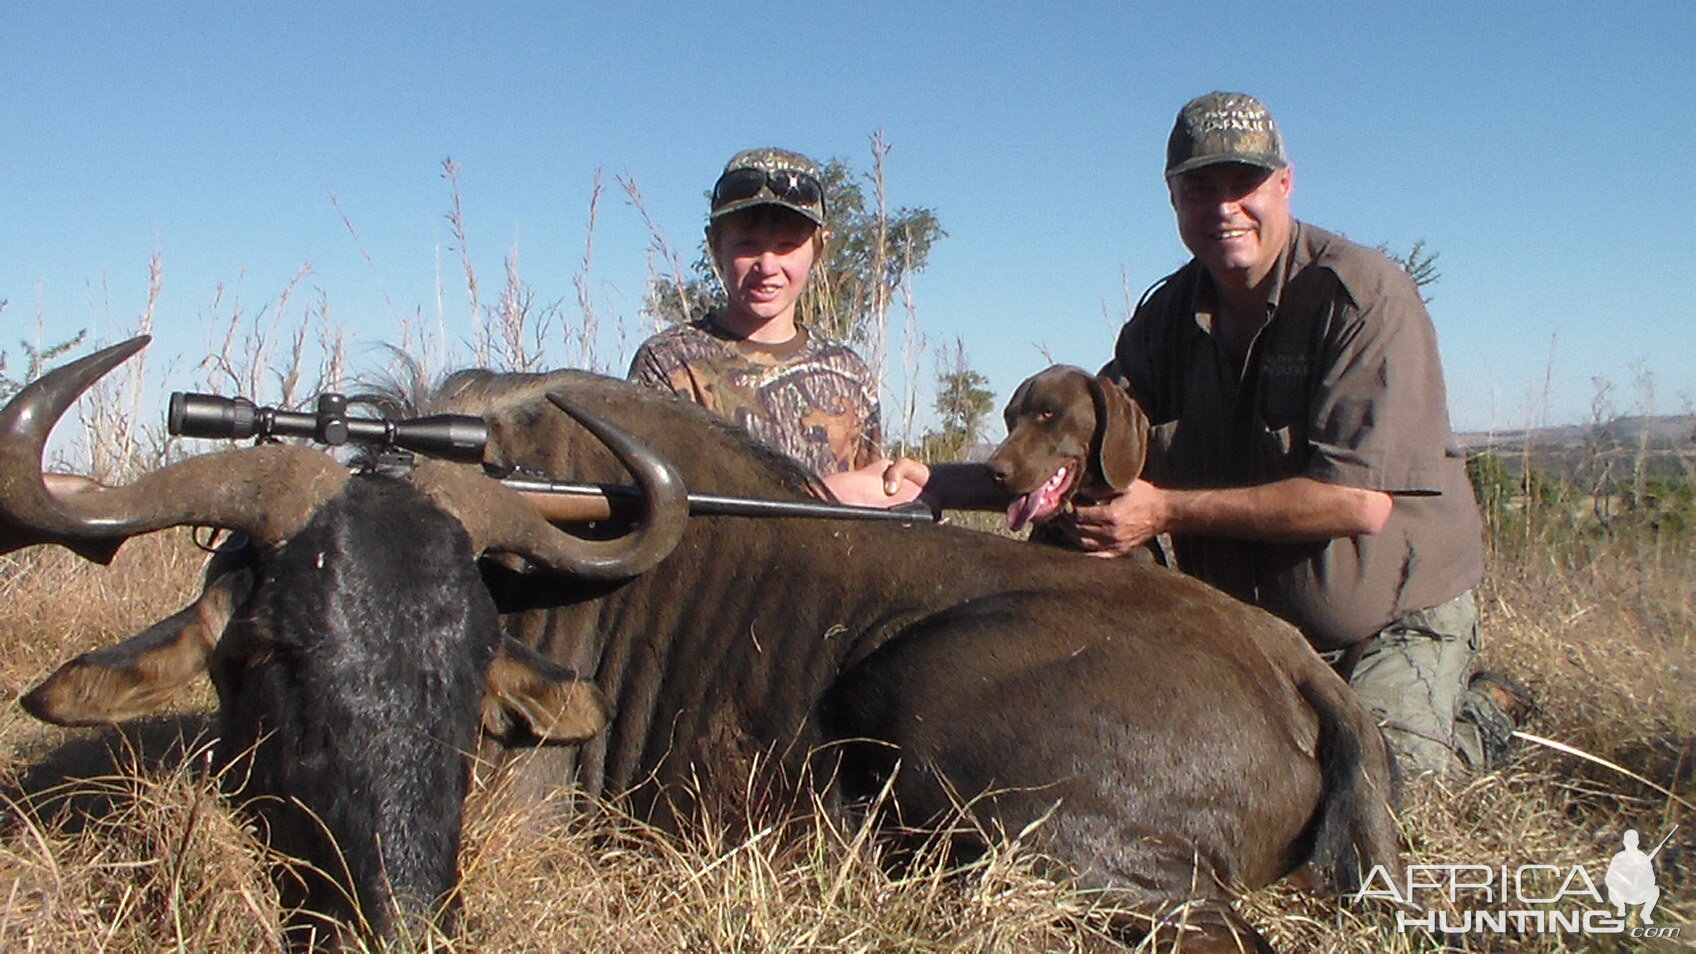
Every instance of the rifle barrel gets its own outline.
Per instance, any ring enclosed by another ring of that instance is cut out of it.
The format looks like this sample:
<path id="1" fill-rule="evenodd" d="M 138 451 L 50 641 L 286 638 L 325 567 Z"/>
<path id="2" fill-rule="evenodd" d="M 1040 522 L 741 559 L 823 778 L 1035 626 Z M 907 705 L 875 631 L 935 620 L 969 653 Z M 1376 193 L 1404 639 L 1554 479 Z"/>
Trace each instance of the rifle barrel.
<path id="1" fill-rule="evenodd" d="M 1646 856 L 1651 860 L 1657 855 L 1667 842 L 1678 829 L 1680 825 L 1675 825 L 1654 849 Z"/>
<path id="2" fill-rule="evenodd" d="M 690 492 L 687 496 L 690 515 L 717 515 L 759 517 L 797 517 L 896 521 L 906 523 L 933 522 L 934 518 L 928 508 L 916 502 L 887 509 L 818 501 L 765 499 Z M 610 517 L 615 504 L 639 501 L 642 495 L 639 488 L 624 484 L 578 483 L 526 477 L 507 477 L 500 481 L 507 486 L 526 494 L 550 520 L 567 521 L 595 520 Z"/>

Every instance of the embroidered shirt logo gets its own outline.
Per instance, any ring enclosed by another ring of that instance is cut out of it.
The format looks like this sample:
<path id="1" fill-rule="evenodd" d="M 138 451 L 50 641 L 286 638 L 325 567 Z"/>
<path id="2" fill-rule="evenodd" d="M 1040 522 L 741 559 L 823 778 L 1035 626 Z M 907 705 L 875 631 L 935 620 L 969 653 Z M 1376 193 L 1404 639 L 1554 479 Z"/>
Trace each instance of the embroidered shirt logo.
<path id="1" fill-rule="evenodd" d="M 1311 365 L 1309 356 L 1302 354 L 1266 354 L 1262 361 L 1262 376 L 1274 378 L 1297 378 L 1307 376 Z"/>

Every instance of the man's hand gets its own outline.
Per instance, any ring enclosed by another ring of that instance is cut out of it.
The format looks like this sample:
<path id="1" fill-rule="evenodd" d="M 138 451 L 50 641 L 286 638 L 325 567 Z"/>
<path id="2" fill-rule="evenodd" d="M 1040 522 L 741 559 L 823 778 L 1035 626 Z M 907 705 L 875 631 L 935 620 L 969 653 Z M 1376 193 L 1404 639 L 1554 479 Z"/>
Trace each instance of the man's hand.
<path id="1" fill-rule="evenodd" d="M 1087 554 L 1100 557 L 1121 557 L 1130 553 L 1169 528 L 1166 524 L 1169 510 L 1168 492 L 1138 478 L 1126 491 L 1099 504 L 1078 506 L 1073 514 L 1060 522 L 1067 535 Z"/>
<path id="2" fill-rule="evenodd" d="M 1303 476 L 1260 485 L 1206 490 L 1166 490 L 1139 479 L 1124 493 L 1098 505 L 1077 507 L 1068 535 L 1089 555 L 1122 556 L 1161 533 L 1192 534 L 1286 543 L 1311 542 L 1380 532 L 1394 508 L 1392 496 L 1386 492 L 1327 484 Z"/>

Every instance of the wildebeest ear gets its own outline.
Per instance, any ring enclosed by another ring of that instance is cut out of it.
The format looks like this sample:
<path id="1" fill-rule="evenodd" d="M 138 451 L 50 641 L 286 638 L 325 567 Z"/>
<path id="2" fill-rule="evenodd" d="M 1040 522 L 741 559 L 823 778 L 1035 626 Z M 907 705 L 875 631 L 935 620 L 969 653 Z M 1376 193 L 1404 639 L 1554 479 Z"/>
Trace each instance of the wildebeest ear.
<path id="1" fill-rule="evenodd" d="M 68 662 L 19 700 L 22 706 L 35 717 L 58 725 L 77 726 L 111 724 L 158 712 L 183 687 L 206 670 L 208 660 L 235 610 L 252 590 L 256 574 L 249 551 L 242 549 L 220 550 L 209 562 L 201 595 L 187 607 L 135 635 L 112 646 L 83 654 Z"/>
<path id="2" fill-rule="evenodd" d="M 591 681 L 578 679 L 572 671 L 549 661 L 521 643 L 506 636 L 488 670 L 482 710 L 483 731 L 507 745 L 519 745 L 527 742 L 580 743 L 595 736 L 608 722 L 608 709 L 601 692 Z"/>
<path id="3" fill-rule="evenodd" d="M 1108 378 L 1098 376 L 1090 378 L 1090 388 L 1096 411 L 1097 425 L 1094 446 L 1100 473 L 1107 484 L 1117 491 L 1125 491 L 1142 472 L 1146 459 L 1149 427 L 1146 416 L 1120 385 Z"/>
<path id="4" fill-rule="evenodd" d="M 210 588 L 201 599 L 136 635 L 107 648 L 89 652 L 70 660 L 19 700 L 22 706 L 38 719 L 65 726 L 107 725 L 151 714 L 166 706 L 175 694 L 206 670 L 207 660 L 231 613 L 226 593 Z"/>

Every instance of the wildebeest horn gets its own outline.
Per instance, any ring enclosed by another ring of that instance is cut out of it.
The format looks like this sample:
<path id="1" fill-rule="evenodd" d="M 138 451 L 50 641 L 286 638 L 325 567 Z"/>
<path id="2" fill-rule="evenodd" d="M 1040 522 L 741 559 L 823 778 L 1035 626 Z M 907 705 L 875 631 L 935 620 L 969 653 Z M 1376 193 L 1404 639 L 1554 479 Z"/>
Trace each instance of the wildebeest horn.
<path id="1" fill-rule="evenodd" d="M 688 519 L 687 491 L 679 474 L 669 463 L 628 432 L 575 406 L 570 400 L 552 392 L 548 399 L 590 430 L 630 472 L 643 492 L 645 516 L 634 531 L 611 540 L 588 540 L 569 535 L 550 524 L 524 496 L 465 466 L 442 461 L 420 462 L 413 475 L 413 483 L 462 523 L 479 553 L 488 550 L 517 553 L 553 569 L 586 579 L 607 580 L 625 579 L 646 572 L 670 554 L 680 540 Z"/>
<path id="2" fill-rule="evenodd" d="M 129 485 L 57 493 L 49 489 L 41 471 L 42 452 L 51 428 L 82 392 L 149 342 L 143 335 L 52 370 L 24 388 L 0 412 L 0 554 L 38 543 L 59 543 L 94 561 L 107 562 L 127 537 L 173 526 L 197 524 L 243 531 L 263 545 L 278 545 L 298 530 L 318 507 L 338 491 L 349 476 L 344 466 L 323 452 L 307 447 L 271 444 L 194 457 L 144 475 Z M 645 493 L 646 517 L 635 531 L 612 540 L 583 540 L 549 525 L 523 497 L 465 466 L 429 460 L 419 466 L 413 481 L 467 527 L 478 550 L 512 551 L 565 573 L 600 580 L 629 578 L 651 569 L 675 548 L 688 519 L 686 490 L 677 471 L 633 436 L 556 398 L 555 402 L 584 424 L 631 472 Z"/>
<path id="3" fill-rule="evenodd" d="M 40 468 L 47 434 L 76 398 L 103 376 L 150 341 L 142 335 L 55 369 L 25 387 L 0 412 L 0 553 L 39 543 L 59 543 L 92 560 L 107 563 L 124 540 L 132 536 L 173 526 L 199 524 L 243 531 L 263 543 L 276 544 L 291 535 L 348 477 L 344 467 L 324 453 L 307 447 L 272 445 L 228 451 L 193 458 L 154 471 L 125 486 L 58 494 L 48 489 Z"/>

